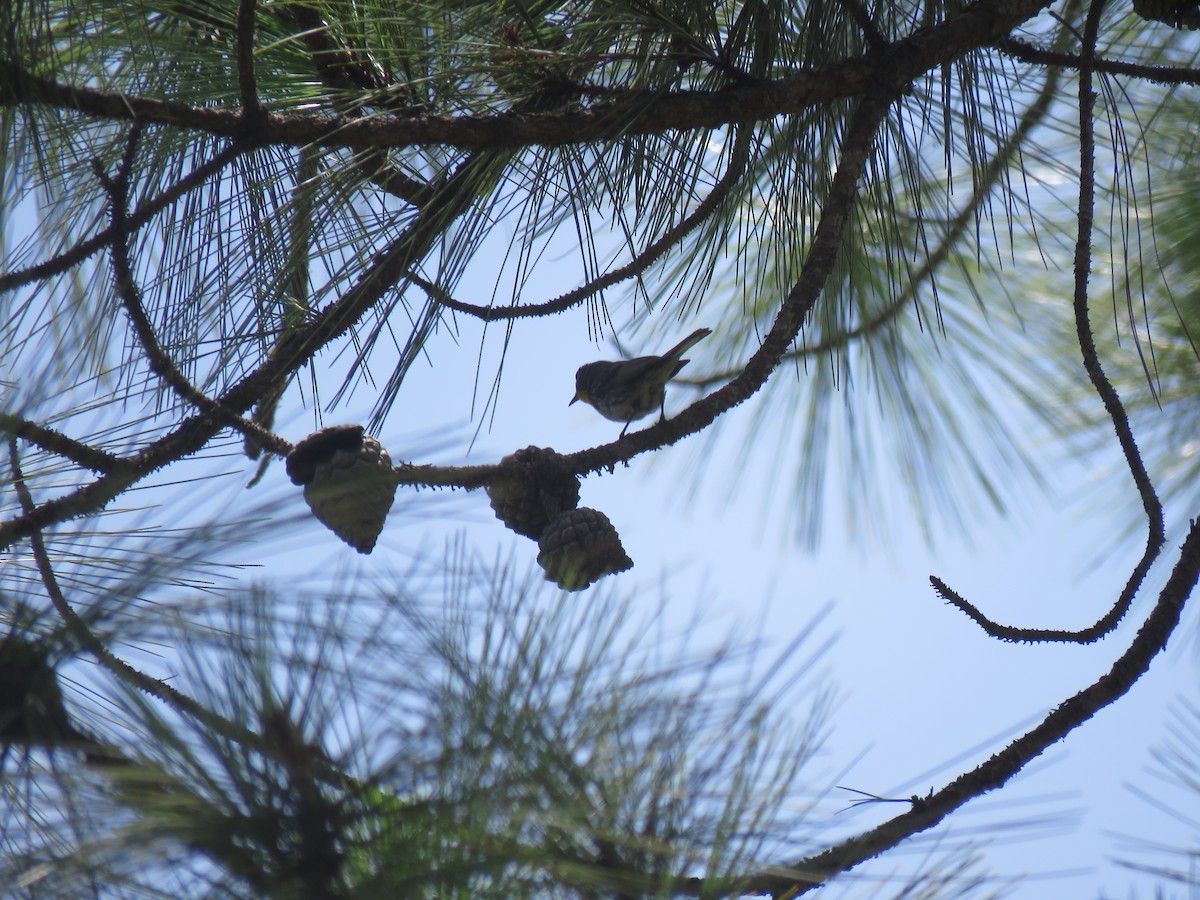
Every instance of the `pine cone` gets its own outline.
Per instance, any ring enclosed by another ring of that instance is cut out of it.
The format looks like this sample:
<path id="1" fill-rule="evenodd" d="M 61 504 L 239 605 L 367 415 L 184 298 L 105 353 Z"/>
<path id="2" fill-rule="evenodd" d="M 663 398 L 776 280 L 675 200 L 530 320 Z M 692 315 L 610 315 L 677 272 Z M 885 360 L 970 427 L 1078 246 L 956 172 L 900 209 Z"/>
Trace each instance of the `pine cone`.
<path id="1" fill-rule="evenodd" d="M 539 541 L 540 551 L 537 560 L 545 571 L 547 580 L 554 581 L 561 588 L 572 591 L 582 590 L 606 575 L 624 571 L 632 567 L 633 562 L 624 551 L 617 532 L 607 517 L 599 511 L 587 507 L 565 511 L 550 521 Z"/>
<path id="2" fill-rule="evenodd" d="M 497 517 L 511 530 L 535 540 L 540 538 L 551 520 L 561 513 L 575 508 L 579 500 L 579 478 L 563 465 L 561 456 L 556 451 L 531 446 L 517 451 L 501 460 L 500 472 L 485 486 L 491 505 Z"/>
<path id="3" fill-rule="evenodd" d="M 322 523 L 359 552 L 366 554 L 372 551 L 394 499 L 396 483 L 390 458 L 377 439 L 364 435 L 361 425 L 325 427 L 299 442 L 288 457 L 286 465 L 289 476 L 294 483 L 304 486 L 304 496 L 312 512 Z"/>

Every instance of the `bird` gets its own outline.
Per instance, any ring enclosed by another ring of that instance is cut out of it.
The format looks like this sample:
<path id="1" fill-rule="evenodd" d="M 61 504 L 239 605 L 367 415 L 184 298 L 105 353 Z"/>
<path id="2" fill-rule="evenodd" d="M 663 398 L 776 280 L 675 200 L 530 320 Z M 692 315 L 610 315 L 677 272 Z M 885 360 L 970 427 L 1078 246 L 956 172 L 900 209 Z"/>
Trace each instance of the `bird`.
<path id="1" fill-rule="evenodd" d="M 576 372 L 576 391 L 568 406 L 581 400 L 594 408 L 608 420 L 626 423 L 619 437 L 623 437 L 631 422 L 651 415 L 657 408 L 661 413 L 660 421 L 665 418 L 665 384 L 676 375 L 689 361 L 680 357 L 689 349 L 712 332 L 710 328 L 699 328 L 661 356 L 646 356 L 620 361 L 598 361 L 582 365 Z"/>

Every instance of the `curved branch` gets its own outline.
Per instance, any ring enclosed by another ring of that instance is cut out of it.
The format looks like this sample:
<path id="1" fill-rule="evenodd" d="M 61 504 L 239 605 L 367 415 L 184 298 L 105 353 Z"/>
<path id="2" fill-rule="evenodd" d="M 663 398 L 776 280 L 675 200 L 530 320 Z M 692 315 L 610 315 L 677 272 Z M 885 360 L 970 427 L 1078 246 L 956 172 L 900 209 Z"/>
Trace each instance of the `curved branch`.
<path id="1" fill-rule="evenodd" d="M 132 234 L 165 208 L 201 185 L 228 165 L 238 156 L 252 148 L 243 142 L 236 140 L 178 182 L 143 204 L 127 216 L 127 227 Z M 11 290 L 34 281 L 46 279 L 66 271 L 102 249 L 112 240 L 113 232 L 111 226 L 96 235 L 49 259 L 28 268 L 0 275 L 0 292 Z"/>
<path id="2" fill-rule="evenodd" d="M 944 599 L 967 615 L 993 637 L 1014 641 L 1091 643 L 1113 630 L 1127 612 L 1137 591 L 1160 553 L 1165 539 L 1163 510 L 1136 444 L 1126 411 L 1117 392 L 1103 371 L 1096 348 L 1089 318 L 1088 293 L 1095 191 L 1093 59 L 1103 0 L 1094 0 L 1085 25 L 1082 63 L 1079 73 L 1080 156 L 1080 183 L 1077 238 L 1074 261 L 1075 286 L 1073 304 L 1077 336 L 1085 370 L 1108 414 L 1132 477 L 1141 498 L 1148 522 L 1146 546 L 1117 600 L 1107 613 L 1091 626 L 1078 630 L 1020 628 L 998 624 L 938 579 L 931 578 L 932 585 Z"/>
<path id="3" fill-rule="evenodd" d="M 494 307 L 471 304 L 456 300 L 440 287 L 415 273 L 409 273 L 407 277 L 439 304 L 451 310 L 476 317 L 486 322 L 541 316 L 562 312 L 585 301 L 606 288 L 641 274 L 706 220 L 726 198 L 743 174 L 748 160 L 749 140 L 739 136 L 736 141 L 729 167 L 697 207 L 683 219 L 623 266 L 609 271 L 587 283 L 552 300 L 517 306 Z"/>
<path id="4" fill-rule="evenodd" d="M 956 809 L 985 793 L 1001 787 L 1041 753 L 1120 698 L 1142 677 L 1157 654 L 1162 651 L 1178 624 L 1182 608 L 1200 579 L 1200 520 L 1193 520 L 1174 568 L 1155 605 L 1127 649 L 1103 676 L 1053 709 L 1039 724 L 972 770 L 964 773 L 941 789 L 922 798 L 913 798 L 911 809 L 866 832 L 815 855 L 781 866 L 795 875 L 770 874 L 751 878 L 742 888 L 745 893 L 768 893 L 775 897 L 793 897 L 807 892 L 831 878 L 883 853 L 909 837 L 937 825 Z M 687 892 L 698 895 L 701 882 L 689 883 Z"/>
<path id="5" fill-rule="evenodd" d="M 268 448 L 278 455 L 285 456 L 293 449 L 290 443 L 260 426 L 228 410 L 191 384 L 162 348 L 144 308 L 134 278 L 128 255 L 128 230 L 125 213 L 128 196 L 128 179 L 139 130 L 136 126 L 131 134 L 125 156 L 114 177 L 107 176 L 100 167 L 99 159 L 94 161 L 95 171 L 110 199 L 112 225 L 110 247 L 116 290 L 133 325 L 134 331 L 146 357 L 151 371 L 158 376 L 185 401 L 216 415 L 261 446 Z"/>
<path id="6" fill-rule="evenodd" d="M 720 415 L 745 401 L 763 386 L 798 333 L 833 270 L 857 192 L 857 185 L 867 166 L 878 130 L 885 120 L 894 95 L 873 92 L 867 95 L 851 118 L 844 135 L 840 159 L 801 273 L 782 303 L 771 329 L 734 380 L 689 406 L 673 418 L 628 434 L 614 442 L 566 456 L 569 464 L 579 475 L 610 468 L 639 454 L 667 446 L 707 427 Z"/>

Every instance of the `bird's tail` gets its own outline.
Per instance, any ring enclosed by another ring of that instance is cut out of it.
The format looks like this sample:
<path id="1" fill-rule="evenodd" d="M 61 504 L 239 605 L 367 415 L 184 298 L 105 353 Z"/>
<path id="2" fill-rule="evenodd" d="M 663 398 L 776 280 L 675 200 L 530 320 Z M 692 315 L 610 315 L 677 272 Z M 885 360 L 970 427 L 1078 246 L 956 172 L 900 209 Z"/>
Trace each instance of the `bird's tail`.
<path id="1" fill-rule="evenodd" d="M 708 328 L 700 328 L 695 331 L 685 338 L 673 348 L 662 355 L 664 359 L 680 359 L 685 352 L 701 340 L 711 334 L 712 330 Z"/>

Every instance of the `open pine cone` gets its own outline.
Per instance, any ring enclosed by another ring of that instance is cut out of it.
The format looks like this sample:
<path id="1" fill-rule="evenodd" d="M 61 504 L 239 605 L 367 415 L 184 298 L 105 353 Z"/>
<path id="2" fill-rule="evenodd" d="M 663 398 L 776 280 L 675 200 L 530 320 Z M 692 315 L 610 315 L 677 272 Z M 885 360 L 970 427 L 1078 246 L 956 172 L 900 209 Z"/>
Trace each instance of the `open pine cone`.
<path id="1" fill-rule="evenodd" d="M 359 552 L 366 554 L 372 551 L 394 499 L 396 482 L 390 458 L 377 439 L 364 435 L 361 425 L 327 427 L 313 433 L 298 443 L 287 459 L 286 468 L 292 482 L 303 486 L 305 499 L 313 513 L 322 523 Z"/>
<path id="2" fill-rule="evenodd" d="M 618 534 L 608 518 L 603 513 L 591 508 L 580 508 L 563 512 L 550 522 L 539 541 L 538 563 L 545 569 L 547 579 L 555 582 L 561 588 L 572 591 L 582 590 L 606 575 L 624 571 L 632 567 L 633 562 L 624 551 Z"/>
<path id="3" fill-rule="evenodd" d="M 497 517 L 510 529 L 538 541 L 551 520 L 561 513 L 575 508 L 579 499 L 579 478 L 562 464 L 560 455 L 556 451 L 530 446 L 517 451 L 501 460 L 499 473 L 490 480 L 486 487 L 491 505 Z"/>

